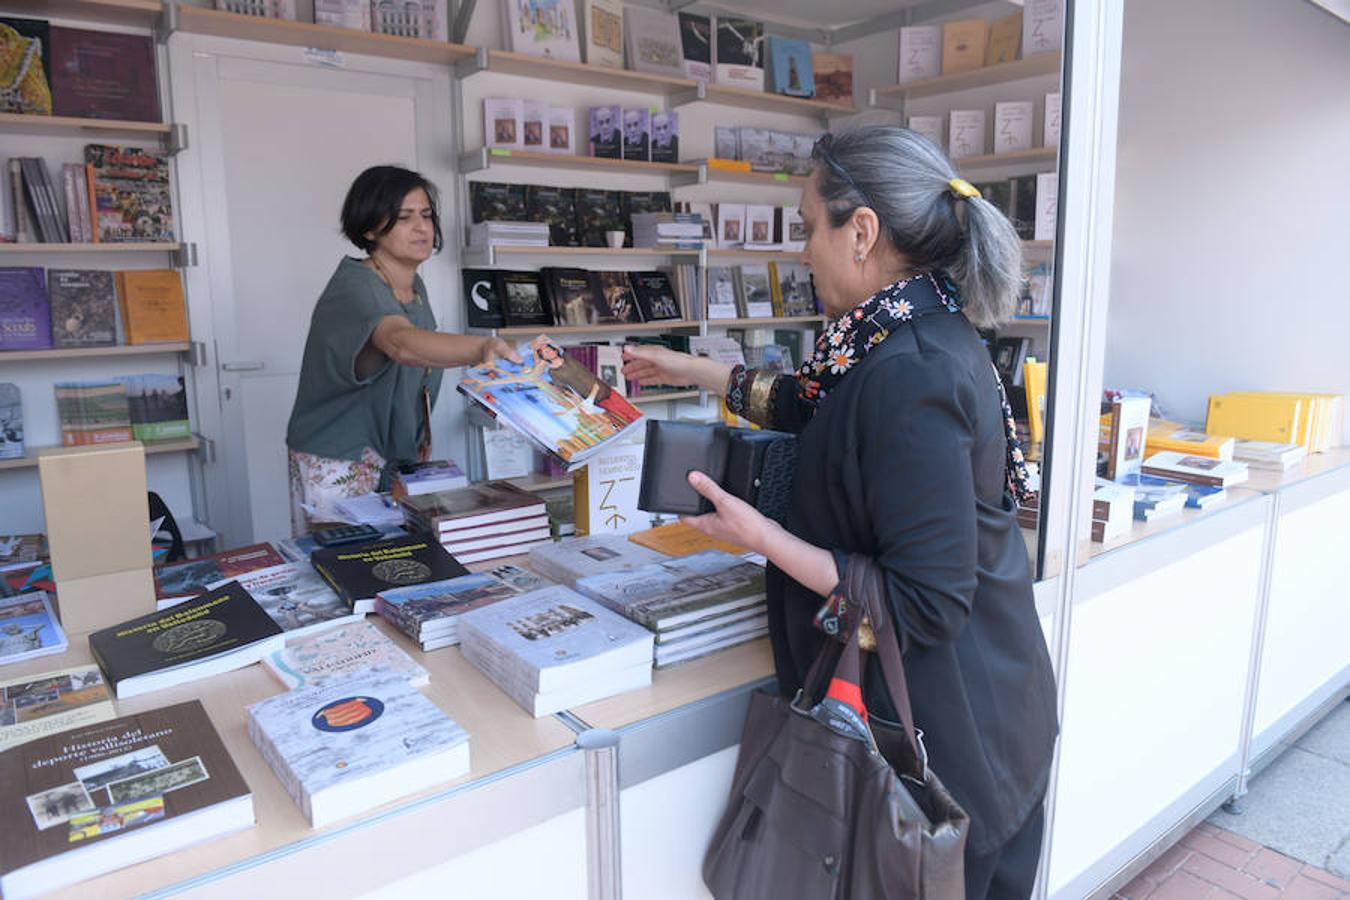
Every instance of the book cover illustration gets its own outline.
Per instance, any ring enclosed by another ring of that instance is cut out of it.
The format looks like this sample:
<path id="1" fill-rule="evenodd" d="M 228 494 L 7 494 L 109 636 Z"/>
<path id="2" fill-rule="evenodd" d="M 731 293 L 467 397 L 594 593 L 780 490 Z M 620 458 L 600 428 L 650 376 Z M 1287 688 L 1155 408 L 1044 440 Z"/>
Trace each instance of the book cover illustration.
<path id="1" fill-rule="evenodd" d="M 622 0 L 585 0 L 587 37 L 585 61 L 590 64 L 622 69 L 624 64 L 623 26 L 624 8 Z"/>
<path id="2" fill-rule="evenodd" d="M 448 40 L 448 19 L 443 0 L 371 0 L 371 30 L 376 33 L 443 42 Z"/>
<path id="3" fill-rule="evenodd" d="M 680 306 L 668 274 L 660 271 L 629 272 L 643 321 L 677 320 L 681 318 Z"/>
<path id="4" fill-rule="evenodd" d="M 36 591 L 0 600 L 0 664 L 64 651 L 68 645 L 66 637 L 52 610 L 46 591 Z"/>
<path id="5" fill-rule="evenodd" d="M 457 578 L 404 588 L 381 591 L 377 598 L 381 615 L 396 623 L 405 632 L 416 635 L 429 623 L 451 616 L 457 616 L 510 597 L 546 586 L 544 579 L 513 566 L 498 567 L 512 572 L 491 571 L 468 574 Z"/>
<path id="6" fill-rule="evenodd" d="M 621 323 L 637 323 L 643 321 L 639 306 L 627 272 L 621 271 L 599 271 L 596 275 L 598 298 L 605 315 L 604 321 Z"/>
<path id="7" fill-rule="evenodd" d="M 98 668 L 86 666 L 26 676 L 0 683 L 0 751 L 48 735 L 112 718 L 115 714 L 111 694 Z"/>
<path id="8" fill-rule="evenodd" d="M 524 147 L 522 133 L 524 112 L 522 100 L 510 98 L 483 98 L 484 126 L 487 147 L 494 148 L 519 149 Z"/>
<path id="9" fill-rule="evenodd" d="M 360 621 L 309 634 L 288 638 L 286 646 L 263 658 L 264 665 L 290 690 L 321 685 L 331 681 L 378 669 L 401 675 L 414 687 L 429 681 L 428 672 L 370 622 Z"/>
<path id="10" fill-rule="evenodd" d="M 606 246 L 606 231 L 626 228 L 622 218 L 620 191 L 612 190 L 577 188 L 576 195 L 577 236 L 581 246 L 594 247 Z"/>
<path id="11" fill-rule="evenodd" d="M 50 25 L 44 20 L 13 18 L 0 18 L 0 113 L 53 115 L 50 63 Z"/>
<path id="12" fill-rule="evenodd" d="M 623 135 L 621 130 L 622 116 L 622 107 L 617 105 L 590 107 L 589 115 L 590 155 L 595 157 L 619 159 L 623 156 L 622 149 Z"/>
<path id="13" fill-rule="evenodd" d="M 539 273 L 527 271 L 500 271 L 496 271 L 496 294 L 500 299 L 506 323 L 512 326 L 552 324 L 552 318 L 545 304 L 545 298 Z"/>
<path id="14" fill-rule="evenodd" d="M 616 321 L 608 313 L 608 309 L 601 304 L 591 272 L 581 269 L 551 267 L 540 272 L 546 283 L 554 321 L 558 324 L 568 326 L 582 326 Z"/>
<path id="15" fill-rule="evenodd" d="M 150 373 L 125 377 L 130 418 L 134 438 L 143 441 L 163 440 L 190 437 L 191 431 L 185 386 L 183 376 Z"/>
<path id="16" fill-rule="evenodd" d="M 157 597 L 161 600 L 190 598 L 206 590 L 207 586 L 250 571 L 279 565 L 286 561 L 270 543 L 256 543 L 210 556 L 165 566 L 156 573 L 155 580 Z"/>
<path id="17" fill-rule="evenodd" d="M 215 0 L 215 9 L 242 15 L 290 20 L 296 20 L 295 0 Z M 324 2 L 324 0 L 316 0 L 316 4 Z M 333 0 L 327 0 L 331 6 Z"/>
<path id="18" fill-rule="evenodd" d="M 622 191 L 617 193 L 619 200 L 618 217 L 622 224 L 615 227 L 622 227 L 626 233 L 626 240 L 629 245 L 633 245 L 633 216 L 643 213 L 667 213 L 672 211 L 672 194 L 668 191 Z"/>
<path id="19" fill-rule="evenodd" d="M 720 83 L 752 90 L 764 90 L 763 54 L 765 37 L 763 23 L 746 19 L 718 16 L 716 20 L 716 80 Z"/>
<path id="20" fill-rule="evenodd" d="M 64 270 L 50 269 L 47 274 L 49 284 L 51 327 L 55 347 L 108 346 L 116 344 L 116 301 L 113 273 L 105 270 Z"/>
<path id="21" fill-rule="evenodd" d="M 853 58 L 851 54 L 820 53 L 812 55 L 812 67 L 815 84 L 815 97 L 819 100 L 845 105 L 853 105 L 854 99 L 853 72 Z"/>
<path id="22" fill-rule="evenodd" d="M 415 534 L 351 546 L 340 546 L 316 550 L 311 557 L 311 564 L 349 606 L 354 608 L 361 601 L 371 601 L 364 611 L 374 611 L 373 599 L 380 590 L 441 580 L 466 574 L 467 570 L 442 548 L 438 541 L 429 534 Z"/>
<path id="23" fill-rule="evenodd" d="M 537 100 L 524 100 L 522 104 L 522 117 L 521 144 L 524 149 L 538 152 L 545 150 L 547 128 L 550 108 L 546 102 Z"/>
<path id="24" fill-rule="evenodd" d="M 638 623 L 654 630 L 671 618 L 697 616 L 705 610 L 710 616 L 723 609 L 754 604 L 763 601 L 765 588 L 765 570 L 760 566 L 718 550 L 706 550 L 692 555 L 651 564 L 628 572 L 591 575 L 577 579 L 577 590 Z"/>
<path id="25" fill-rule="evenodd" d="M 44 269 L 36 267 L 0 267 L 0 350 L 19 350 L 46 349 L 52 346 L 50 310 Z"/>
<path id="26" fill-rule="evenodd" d="M 88 176 L 91 204 L 95 214 L 94 231 L 97 242 L 171 242 L 175 240 L 168 163 L 165 155 L 157 151 L 132 147 L 92 144 L 86 146 L 84 155 Z"/>
<path id="27" fill-rule="evenodd" d="M 40 533 L 0 535 L 0 572 L 6 572 L 33 568 L 46 559 L 49 551 L 46 536 Z M 3 408 L 0 404 L 0 425 L 3 425 Z M 3 392 L 4 385 L 0 385 L 0 392 Z"/>
<path id="28" fill-rule="evenodd" d="M 680 77 L 684 76 L 684 60 L 680 28 L 677 18 L 673 13 L 631 5 L 626 8 L 624 25 L 627 31 L 628 64 L 636 71 Z"/>
<path id="29" fill-rule="evenodd" d="M 650 157 L 650 110 L 645 107 L 623 108 L 622 158 L 626 160 L 648 161 Z"/>
<path id="30" fill-rule="evenodd" d="M 773 92 L 790 96 L 815 97 L 815 80 L 810 46 L 805 40 L 770 36 L 768 40 L 769 72 Z"/>
<path id="31" fill-rule="evenodd" d="M 122 442 L 132 440 L 130 413 L 125 384 L 118 381 L 58 382 L 53 385 L 61 431 L 63 446 L 80 446 Z"/>
<path id="32" fill-rule="evenodd" d="M 527 221 L 526 212 L 525 185 L 477 181 L 469 184 L 472 218 L 473 222 L 496 221 Z"/>
<path id="33" fill-rule="evenodd" d="M 638 425 L 644 414 L 565 352 L 546 335 L 541 335 L 517 348 L 523 362 L 518 364 L 502 358 L 492 365 L 465 369 L 458 389 L 564 462 L 581 462 L 606 442 Z"/>
<path id="34" fill-rule="evenodd" d="M 575 18 L 576 10 L 574 0 L 503 0 L 507 16 L 507 41 L 511 50 L 545 58 L 580 62 L 580 43 Z"/>
<path id="35" fill-rule="evenodd" d="M 681 11 L 677 14 L 678 18 L 685 76 L 695 80 L 707 82 L 712 80 L 712 23 L 708 16 Z"/>
<path id="36" fill-rule="evenodd" d="M 550 152 L 562 154 L 573 154 L 575 145 L 573 134 L 576 116 L 575 110 L 570 107 L 550 107 L 548 122 L 548 148 Z"/>
<path id="37" fill-rule="evenodd" d="M 528 221 L 548 223 L 550 232 L 549 243 L 554 246 L 576 246 L 578 242 L 576 228 L 576 189 L 531 185 L 526 188 L 526 208 Z"/>
<path id="38" fill-rule="evenodd" d="M 52 26 L 50 34 L 53 109 L 54 115 L 63 116 L 155 122 L 161 119 L 153 40 L 148 36 Z"/>
<path id="39" fill-rule="evenodd" d="M 679 145 L 679 114 L 675 111 L 653 113 L 651 117 L 651 133 L 650 158 L 651 162 L 676 163 L 680 162 Z"/>
<path id="40" fill-rule="evenodd" d="M 774 316 L 771 282 L 767 263 L 741 265 L 741 282 L 746 316 L 754 318 L 766 318 Z"/>
<path id="41" fill-rule="evenodd" d="M 937 77 L 941 73 L 942 27 L 935 25 L 901 27 L 899 35 L 898 66 L 898 83 L 903 84 L 925 80 Z"/>
<path id="42" fill-rule="evenodd" d="M 17 385 L 10 383 L 0 383 L 0 459 L 11 459 L 22 458 L 25 454 L 23 414 L 20 390 Z M 0 570 L 4 567 L 4 543 L 8 538 L 0 536 Z"/>
<path id="43" fill-rule="evenodd" d="M 463 268 L 462 274 L 468 326 L 472 328 L 499 328 L 506 325 L 500 299 L 496 294 L 494 270 L 485 269 Z"/>
<path id="44" fill-rule="evenodd" d="M 816 300 L 809 270 L 805 266 L 798 263 L 777 263 L 778 284 L 785 315 L 789 317 L 809 316 L 817 314 Z"/>
<path id="45" fill-rule="evenodd" d="M 313 568 L 302 563 L 283 563 L 278 565 L 246 572 L 232 577 L 249 593 L 263 610 L 286 632 L 290 632 L 324 625 L 349 618 L 352 612 Z M 208 586 L 212 589 L 228 584 L 228 580 Z"/>
<path id="46" fill-rule="evenodd" d="M 369 0 L 314 0 L 314 20 L 316 24 L 323 24 L 363 31 L 371 31 L 371 10 Z"/>

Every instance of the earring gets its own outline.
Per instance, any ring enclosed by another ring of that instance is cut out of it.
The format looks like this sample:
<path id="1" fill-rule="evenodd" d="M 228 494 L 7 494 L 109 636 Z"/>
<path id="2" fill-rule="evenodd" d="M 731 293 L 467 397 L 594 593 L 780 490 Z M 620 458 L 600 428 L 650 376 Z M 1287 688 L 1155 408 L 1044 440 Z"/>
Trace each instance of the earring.
<path id="1" fill-rule="evenodd" d="M 854 259 L 855 263 L 862 264 L 865 258 L 863 254 L 855 254 Z"/>

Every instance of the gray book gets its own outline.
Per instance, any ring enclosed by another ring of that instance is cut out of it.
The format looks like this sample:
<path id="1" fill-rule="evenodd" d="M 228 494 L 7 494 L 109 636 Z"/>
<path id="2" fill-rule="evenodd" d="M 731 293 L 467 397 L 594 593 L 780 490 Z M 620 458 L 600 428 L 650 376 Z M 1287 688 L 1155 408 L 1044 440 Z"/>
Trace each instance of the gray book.
<path id="1" fill-rule="evenodd" d="M 763 604 L 765 596 L 764 569 L 739 557 L 716 550 L 708 550 L 623 573 L 587 577 L 577 580 L 577 590 L 628 618 L 655 631 L 664 631 L 687 623 L 710 619 L 752 606 Z"/>
<path id="2" fill-rule="evenodd" d="M 541 575 L 557 583 L 572 586 L 582 577 L 630 570 L 658 562 L 666 558 L 663 554 L 632 542 L 626 536 L 601 534 L 585 536 L 537 546 L 530 550 L 528 559 L 530 567 Z"/>

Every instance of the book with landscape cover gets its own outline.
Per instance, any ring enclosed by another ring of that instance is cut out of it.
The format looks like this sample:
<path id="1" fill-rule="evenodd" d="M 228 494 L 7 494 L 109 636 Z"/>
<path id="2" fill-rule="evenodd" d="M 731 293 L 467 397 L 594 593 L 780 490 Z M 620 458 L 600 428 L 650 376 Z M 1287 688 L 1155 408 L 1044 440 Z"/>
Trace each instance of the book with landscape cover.
<path id="1" fill-rule="evenodd" d="M 0 267 L 0 351 L 46 349 L 52 346 L 50 309 L 44 269 L 36 267 Z"/>
<path id="2" fill-rule="evenodd" d="M 167 158 L 162 152 L 132 147 L 92 144 L 86 146 L 84 153 L 96 242 L 171 242 L 175 240 L 174 223 Z"/>
<path id="3" fill-rule="evenodd" d="M 716 550 L 707 550 L 686 557 L 669 559 L 627 572 L 585 576 L 576 581 L 577 590 L 653 631 L 661 631 L 763 603 L 765 594 L 765 569 L 738 557 Z"/>
<path id="4" fill-rule="evenodd" d="M 52 269 L 47 272 L 50 296 L 50 310 L 53 344 L 59 348 L 115 345 L 117 336 L 116 319 L 116 298 L 113 273 L 105 270 L 62 270 Z"/>
<path id="5" fill-rule="evenodd" d="M 125 383 L 114 380 L 105 381 L 57 382 L 53 386 L 61 430 L 63 446 L 81 446 L 123 442 L 132 440 L 130 413 Z"/>
<path id="6" fill-rule="evenodd" d="M 160 121 L 160 108 L 155 67 L 155 48 L 150 36 L 52 26 L 51 33 L 53 115 L 152 122 Z"/>
<path id="7" fill-rule="evenodd" d="M 576 189 L 531 185 L 526 187 L 526 216 L 528 221 L 548 223 L 550 232 L 549 243 L 554 246 L 576 246 L 578 242 L 576 231 Z"/>
<path id="8" fill-rule="evenodd" d="M 251 793 L 200 702 L 196 700 L 121 717 L 49 736 L 0 752 L 0 889 L 6 898 L 30 897 L 254 825 Z"/>
<path id="9" fill-rule="evenodd" d="M 40 590 L 0 599 L 0 665 L 62 652 L 68 647 L 67 638 L 53 612 L 46 592 Z"/>
<path id="10" fill-rule="evenodd" d="M 490 481 L 472 484 L 458 489 L 400 498 L 399 502 L 410 522 L 438 535 L 506 522 L 536 517 L 545 513 L 545 502 L 536 495 L 505 481 Z"/>
<path id="11" fill-rule="evenodd" d="M 812 55 L 812 66 L 815 83 L 815 95 L 818 100 L 845 105 L 853 105 L 854 99 L 853 70 L 853 58 L 852 54 L 818 53 Z"/>
<path id="12" fill-rule="evenodd" d="M 45 736 L 110 719 L 115 713 L 110 692 L 97 667 L 85 666 L 25 676 L 0 682 L 0 751 Z"/>
<path id="13" fill-rule="evenodd" d="M 118 303 L 128 344 L 137 344 L 189 340 L 189 329 L 181 276 L 178 271 L 170 269 L 119 270 L 114 275 Z"/>
<path id="14" fill-rule="evenodd" d="M 25 453 L 23 407 L 20 391 L 17 385 L 9 382 L 0 382 L 0 459 L 15 459 L 24 457 Z M 0 551 L 0 572 L 5 570 L 3 555 Z M 0 537 L 0 547 L 4 546 L 5 537 Z"/>
<path id="15" fill-rule="evenodd" d="M 433 535 L 422 533 L 362 544 L 322 548 L 313 553 L 309 561 L 337 593 L 352 612 L 362 614 L 375 611 L 375 595 L 382 590 L 442 580 L 466 574 L 467 570 L 442 548 Z"/>
<path id="16" fill-rule="evenodd" d="M 527 221 L 526 185 L 476 181 L 469 184 L 472 221 L 476 223 L 488 221 Z"/>
<path id="17" fill-rule="evenodd" d="M 126 386 L 130 419 L 134 438 L 143 441 L 165 440 L 188 437 L 192 434 L 185 385 L 183 376 L 158 373 L 141 374 L 122 378 Z"/>
<path id="18" fill-rule="evenodd" d="M 45 534 L 39 533 L 0 535 L 0 572 L 12 571 L 33 568 L 47 558 L 49 550 Z M 0 424 L 3 424 L 3 398 L 0 396 Z"/>
<path id="19" fill-rule="evenodd" d="M 222 587 L 206 591 L 192 600 L 92 633 L 89 637 L 90 651 L 120 700 L 154 690 L 196 680 L 251 664 L 284 644 L 283 631 L 241 585 L 230 581 Z"/>
<path id="20" fill-rule="evenodd" d="M 401 674 L 414 687 L 429 683 L 429 673 L 372 623 L 362 620 L 306 635 L 288 636 L 285 647 L 262 658 L 263 665 L 289 690 L 315 686 L 333 681 L 340 681 L 371 670 L 379 669 Z"/>
<path id="21" fill-rule="evenodd" d="M 529 555 L 529 565 L 542 575 L 558 583 L 573 586 L 579 578 L 591 575 L 629 572 L 660 561 L 666 557 L 660 552 L 632 542 L 622 535 L 594 534 L 533 548 Z"/>
<path id="22" fill-rule="evenodd" d="M 501 358 L 492 365 L 465 369 L 458 389 L 498 418 L 532 440 L 541 449 L 568 464 L 579 464 L 595 454 L 608 442 L 642 425 L 643 413 L 578 362 L 565 354 L 547 335 L 540 335 L 528 344 L 521 344 L 517 349 L 522 361 L 518 364 Z"/>
<path id="23" fill-rule="evenodd" d="M 459 777 L 469 772 L 469 735 L 398 673 L 372 672 L 283 693 L 249 707 L 248 731 L 251 738 L 312 827 L 317 828 L 389 801 Z"/>
<path id="24" fill-rule="evenodd" d="M 377 613 L 410 637 L 421 642 L 424 650 L 458 643 L 457 624 L 461 615 L 513 596 L 547 586 L 548 582 L 539 576 L 515 566 L 502 566 L 487 572 L 473 573 L 456 578 L 410 587 L 382 591 L 377 597 Z"/>
<path id="25" fill-rule="evenodd" d="M 495 293 L 499 300 L 507 326 L 552 325 L 552 317 L 546 305 L 546 298 L 539 272 L 498 270 L 495 274 Z"/>
<path id="26" fill-rule="evenodd" d="M 258 603 L 269 616 L 291 637 L 323 630 L 358 619 L 313 567 L 300 563 L 283 563 L 271 567 L 256 569 L 226 578 L 210 587 L 218 587 L 231 580 L 236 580 Z"/>
<path id="27" fill-rule="evenodd" d="M 269 543 L 257 543 L 208 556 L 164 566 L 155 575 L 156 596 L 161 608 L 198 595 L 210 585 L 247 572 L 282 564 L 287 560 Z"/>

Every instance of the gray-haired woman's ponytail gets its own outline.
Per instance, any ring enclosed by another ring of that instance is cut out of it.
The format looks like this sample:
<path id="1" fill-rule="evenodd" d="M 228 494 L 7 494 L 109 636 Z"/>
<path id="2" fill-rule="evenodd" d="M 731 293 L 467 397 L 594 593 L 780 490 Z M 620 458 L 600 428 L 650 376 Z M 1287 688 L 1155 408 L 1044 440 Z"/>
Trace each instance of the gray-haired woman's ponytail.
<path id="1" fill-rule="evenodd" d="M 874 209 L 889 240 L 919 271 L 944 270 L 960 290 L 965 315 L 977 326 L 988 327 L 1010 317 L 1022 284 L 1022 243 L 1005 216 L 957 176 L 950 162 L 938 147 L 918 133 L 894 126 L 864 125 L 822 138 L 815 151 L 817 186 L 835 228 L 843 224 L 862 205 Z"/>

